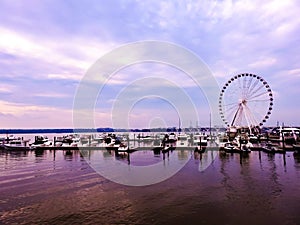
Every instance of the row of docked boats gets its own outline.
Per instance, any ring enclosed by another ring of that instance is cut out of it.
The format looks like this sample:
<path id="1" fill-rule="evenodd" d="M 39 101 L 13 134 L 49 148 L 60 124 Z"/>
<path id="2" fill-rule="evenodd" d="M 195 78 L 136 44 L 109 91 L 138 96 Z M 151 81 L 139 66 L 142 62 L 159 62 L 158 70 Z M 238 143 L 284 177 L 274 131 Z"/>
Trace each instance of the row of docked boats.
<path id="1" fill-rule="evenodd" d="M 141 146 L 147 146 L 155 150 L 165 151 L 174 149 L 180 147 L 192 147 L 197 151 L 203 151 L 210 141 L 210 146 L 212 146 L 212 138 L 204 133 L 185 133 L 156 133 L 148 135 L 136 135 L 136 133 L 126 133 L 122 134 L 118 133 L 105 133 L 83 134 L 70 134 L 49 140 L 46 136 L 36 136 L 31 144 L 29 140 L 25 140 L 11 136 L 0 139 L 0 147 L 10 150 L 10 149 L 17 150 L 28 150 L 43 147 L 69 147 L 98 147 L 110 150 L 126 151 L 135 150 L 134 144 L 136 144 L 136 137 L 138 137 L 138 141 L 149 141 Z M 224 133 L 219 135 L 216 142 L 219 149 L 229 153 L 240 152 L 250 152 L 255 144 L 254 149 L 259 145 L 260 150 L 271 153 L 283 152 L 282 148 L 277 144 L 280 143 L 275 141 L 270 142 L 265 140 L 265 138 L 259 135 L 249 134 L 251 135 L 244 135 L 238 134 L 232 140 L 229 135 Z M 285 140 L 286 136 L 284 134 L 283 139 Z M 293 135 L 297 131 L 293 130 Z M 131 138 L 135 135 L 135 138 Z"/>
<path id="2" fill-rule="evenodd" d="M 0 148 L 3 148 L 7 150 L 31 150 L 43 148 L 47 148 L 51 149 L 53 146 L 56 149 L 60 147 L 97 147 L 104 148 L 108 150 L 127 151 L 132 151 L 136 149 L 133 145 L 130 145 L 130 143 L 134 144 L 134 142 L 130 141 L 129 134 L 125 134 L 105 133 L 98 133 L 94 134 L 71 134 L 59 137 L 55 137 L 51 140 L 46 136 L 41 135 L 35 136 L 34 140 L 31 144 L 29 139 L 24 141 L 23 138 L 16 138 L 12 136 L 2 139 L 2 142 L 0 142 Z M 154 150 L 166 151 L 170 150 L 174 150 L 177 146 L 184 147 L 191 146 L 190 141 L 190 139 L 193 135 L 182 133 L 177 134 L 173 133 L 166 133 L 160 138 L 154 139 L 152 144 L 146 144 Z M 202 151 L 207 145 L 207 136 L 198 134 L 194 134 L 194 144 L 192 146 L 196 146 L 195 150 Z"/>
<path id="3" fill-rule="evenodd" d="M 268 132 L 264 133 L 251 133 L 242 130 L 241 128 L 233 130 L 231 126 L 224 135 L 219 137 L 219 142 L 218 142 L 220 149 L 226 152 L 249 152 L 253 149 L 259 150 L 263 151 L 267 153 L 284 153 L 288 150 L 289 151 L 293 151 L 297 154 L 299 145 L 296 144 L 300 142 L 300 129 L 291 127 L 278 127 L 274 128 Z"/>
<path id="4" fill-rule="evenodd" d="M 182 145 L 183 145 L 187 142 L 191 145 L 197 145 L 201 142 L 201 145 L 207 145 L 208 140 L 210 139 L 209 136 L 204 133 L 194 132 L 196 133 L 182 133 L 184 132 L 176 133 L 172 132 L 170 133 L 160 133 L 149 135 L 137 134 L 139 135 L 134 135 L 134 137 L 128 138 L 132 141 L 145 142 L 150 142 L 158 140 L 166 142 L 173 143 L 177 142 L 177 144 Z"/>
<path id="5" fill-rule="evenodd" d="M 32 140 L 28 139 L 24 139 L 20 137 L 15 137 L 12 135 L 9 136 L 1 139 L 1 143 L 0 148 L 2 148 L 6 150 L 33 150 L 37 148 L 38 147 L 47 146 L 51 146 L 52 144 L 52 142 L 45 136 L 37 136 L 35 137 L 35 141 L 32 143 L 29 142 Z"/>

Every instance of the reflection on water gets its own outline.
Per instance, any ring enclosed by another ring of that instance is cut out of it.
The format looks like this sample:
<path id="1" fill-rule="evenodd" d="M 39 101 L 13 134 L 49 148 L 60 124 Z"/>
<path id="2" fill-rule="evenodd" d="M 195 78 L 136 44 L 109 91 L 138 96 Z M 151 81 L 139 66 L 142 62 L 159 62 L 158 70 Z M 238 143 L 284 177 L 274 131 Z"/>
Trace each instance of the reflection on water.
<path id="1" fill-rule="evenodd" d="M 218 224 L 298 224 L 300 217 L 298 213 L 300 202 L 299 192 L 300 188 L 300 157 L 289 152 L 285 154 L 268 154 L 261 152 L 252 152 L 248 154 L 228 154 L 223 152 L 207 150 L 203 153 L 186 150 L 176 150 L 165 152 L 161 152 L 149 150 L 132 152 L 100 151 L 91 150 L 79 151 L 48 150 L 40 151 L 9 152 L 0 150 L 0 221 L 5 224 L 19 223 L 24 224 L 96 224 L 188 224 Z M 140 167 L 156 164 L 162 164 L 161 172 L 174 162 L 180 162 L 185 160 L 189 161 L 179 172 L 170 178 L 158 184 L 140 187 L 130 187 L 117 184 L 106 179 L 94 171 L 90 166 L 103 166 L 112 161 L 123 165 L 127 168 Z"/>

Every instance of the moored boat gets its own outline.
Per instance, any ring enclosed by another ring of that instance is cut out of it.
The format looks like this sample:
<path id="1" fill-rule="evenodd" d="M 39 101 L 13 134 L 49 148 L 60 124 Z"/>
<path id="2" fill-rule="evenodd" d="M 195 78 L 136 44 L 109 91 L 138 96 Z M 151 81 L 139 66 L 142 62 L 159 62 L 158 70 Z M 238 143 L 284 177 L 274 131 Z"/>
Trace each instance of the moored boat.
<path id="1" fill-rule="evenodd" d="M 28 140 L 16 139 L 18 140 L 12 140 L 5 144 L 3 146 L 5 150 L 16 151 L 33 150 L 36 148 L 32 146 L 29 146 L 28 142 L 30 141 Z"/>
<path id="2" fill-rule="evenodd" d="M 274 143 L 269 142 L 267 143 L 265 144 L 267 145 L 262 146 L 262 150 L 267 153 L 283 153 L 284 155 L 285 151 L 286 150 L 278 148 L 278 146 L 273 144 Z"/>
<path id="3" fill-rule="evenodd" d="M 31 145 L 31 147 L 43 147 L 48 146 L 46 147 L 52 146 L 52 142 L 47 138 L 49 137 L 43 136 L 35 136 L 35 140 Z"/>
<path id="4" fill-rule="evenodd" d="M 123 143 L 121 143 L 118 148 L 117 150 L 120 152 L 124 152 L 129 151 L 129 146 Z"/>
<path id="5" fill-rule="evenodd" d="M 240 153 L 240 148 L 239 150 L 238 146 L 235 145 L 230 142 L 226 142 L 228 143 L 225 143 L 224 147 L 224 151 L 228 153 Z"/>

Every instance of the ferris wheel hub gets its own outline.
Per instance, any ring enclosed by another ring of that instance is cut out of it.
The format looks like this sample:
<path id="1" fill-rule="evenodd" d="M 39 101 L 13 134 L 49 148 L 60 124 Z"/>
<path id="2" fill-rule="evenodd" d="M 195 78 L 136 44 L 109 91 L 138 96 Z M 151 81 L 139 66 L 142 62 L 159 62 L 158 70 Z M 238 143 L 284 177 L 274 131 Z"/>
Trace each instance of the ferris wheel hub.
<path id="1" fill-rule="evenodd" d="M 244 105 L 246 105 L 247 101 L 246 99 L 242 99 L 241 103 Z"/>

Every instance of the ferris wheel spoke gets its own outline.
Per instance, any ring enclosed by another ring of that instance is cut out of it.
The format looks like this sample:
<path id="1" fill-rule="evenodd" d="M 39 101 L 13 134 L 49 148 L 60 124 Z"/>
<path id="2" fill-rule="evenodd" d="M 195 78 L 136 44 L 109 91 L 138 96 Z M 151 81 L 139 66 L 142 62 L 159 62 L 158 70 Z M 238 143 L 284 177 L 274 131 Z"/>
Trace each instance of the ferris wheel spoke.
<path id="1" fill-rule="evenodd" d="M 254 90 L 253 90 L 249 93 L 248 98 L 252 98 L 250 97 L 255 94 L 259 91 L 265 86 L 263 85 L 260 86 Z"/>
<path id="2" fill-rule="evenodd" d="M 241 97 L 244 98 L 245 96 L 244 97 L 245 92 L 244 87 L 244 79 L 241 79 L 241 83 L 240 81 L 241 85 Z"/>
<path id="3" fill-rule="evenodd" d="M 244 107 L 245 115 L 245 119 L 247 124 L 250 129 L 251 125 L 250 116 L 248 119 L 248 114 L 247 110 L 246 105 L 244 105 L 245 109 Z"/>
<path id="4" fill-rule="evenodd" d="M 238 105 L 234 105 L 234 106 L 229 107 L 224 110 L 225 112 L 227 112 L 225 111 L 230 112 L 234 110 L 235 112 L 235 108 L 236 110 L 239 106 Z"/>
<path id="5" fill-rule="evenodd" d="M 236 105 L 236 106 L 240 103 L 235 102 L 235 103 L 224 104 L 224 106 Z"/>
<path id="6" fill-rule="evenodd" d="M 248 94 L 248 92 L 250 89 L 251 83 L 252 85 L 253 77 L 249 77 L 251 78 L 249 79 L 247 85 L 247 89 L 246 93 Z"/>
<path id="7" fill-rule="evenodd" d="M 242 125 L 243 117 L 243 109 L 244 108 L 240 107 L 236 121 L 236 124 L 241 126 Z"/>
<path id="8" fill-rule="evenodd" d="M 271 100 L 269 99 L 258 99 L 256 100 L 247 100 L 248 104 L 250 102 L 268 102 Z"/>
<path id="9" fill-rule="evenodd" d="M 243 98 L 245 98 L 247 93 L 247 77 L 244 77 L 243 82 Z"/>
<path id="10" fill-rule="evenodd" d="M 224 111 L 224 112 L 226 116 L 226 120 L 228 121 L 232 121 L 237 111 L 238 107 L 231 107 L 231 108 Z"/>
<path id="11" fill-rule="evenodd" d="M 241 80 L 237 79 L 238 83 L 237 85 L 239 90 L 239 92 L 240 94 L 242 90 L 240 81 Z M 235 94 L 237 94 L 236 92 Z"/>
<path id="12" fill-rule="evenodd" d="M 246 104 L 245 106 L 246 110 L 248 115 L 250 119 L 252 124 L 250 125 L 254 125 L 258 123 L 256 118 L 255 118 L 254 114 Z"/>
<path id="13" fill-rule="evenodd" d="M 257 108 L 258 107 L 253 107 L 251 110 L 249 107 L 249 110 L 251 113 L 253 119 L 256 125 L 257 123 L 258 125 L 258 122 L 262 121 L 264 114 L 262 111 L 258 111 Z"/>
<path id="14" fill-rule="evenodd" d="M 250 86 L 247 92 L 247 97 L 248 97 L 255 87 L 258 85 L 259 81 L 258 79 L 255 79 L 254 83 Z"/>
<path id="15" fill-rule="evenodd" d="M 267 92 L 262 92 L 254 96 L 252 96 L 249 98 L 247 99 L 249 100 L 262 96 L 267 94 Z"/>

